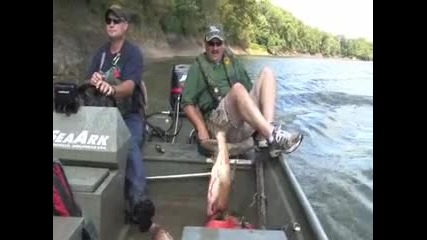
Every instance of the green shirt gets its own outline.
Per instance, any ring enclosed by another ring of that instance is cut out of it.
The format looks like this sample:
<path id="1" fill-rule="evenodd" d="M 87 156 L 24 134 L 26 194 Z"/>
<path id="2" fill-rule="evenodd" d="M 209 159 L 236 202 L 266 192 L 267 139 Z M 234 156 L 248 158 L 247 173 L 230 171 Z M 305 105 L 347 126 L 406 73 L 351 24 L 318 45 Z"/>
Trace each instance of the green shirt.
<path id="1" fill-rule="evenodd" d="M 194 62 L 189 69 L 187 76 L 181 101 L 183 106 L 191 104 L 199 107 L 206 119 L 213 108 L 215 103 L 203 78 L 203 75 L 196 62 Z M 218 64 L 210 62 L 208 64 L 211 69 L 207 70 L 212 73 L 212 79 L 222 96 L 226 95 L 230 89 L 230 84 L 228 80 L 224 64 L 231 64 L 231 61 L 222 61 Z M 234 61 L 237 79 L 249 92 L 252 88 L 252 82 L 241 62 L 234 57 Z M 207 57 L 204 53 L 203 56 Z"/>

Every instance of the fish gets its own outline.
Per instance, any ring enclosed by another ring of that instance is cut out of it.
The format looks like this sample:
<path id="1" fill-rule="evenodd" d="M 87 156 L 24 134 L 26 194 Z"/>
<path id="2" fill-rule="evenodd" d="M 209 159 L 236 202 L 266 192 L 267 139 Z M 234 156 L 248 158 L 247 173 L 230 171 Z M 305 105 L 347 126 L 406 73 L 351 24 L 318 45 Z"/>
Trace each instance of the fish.
<path id="1" fill-rule="evenodd" d="M 163 227 L 160 225 L 153 223 L 153 226 L 151 226 L 149 232 L 150 230 L 151 240 L 173 240 L 173 238 L 171 234 Z"/>
<path id="2" fill-rule="evenodd" d="M 208 218 L 209 218 L 220 212 L 226 211 L 228 207 L 228 202 L 230 190 L 231 183 L 229 154 L 226 142 L 226 136 L 225 131 L 219 131 L 216 133 L 216 137 L 218 145 L 218 150 L 215 163 L 212 168 L 208 187 L 207 198 L 207 206 L 206 213 Z"/>

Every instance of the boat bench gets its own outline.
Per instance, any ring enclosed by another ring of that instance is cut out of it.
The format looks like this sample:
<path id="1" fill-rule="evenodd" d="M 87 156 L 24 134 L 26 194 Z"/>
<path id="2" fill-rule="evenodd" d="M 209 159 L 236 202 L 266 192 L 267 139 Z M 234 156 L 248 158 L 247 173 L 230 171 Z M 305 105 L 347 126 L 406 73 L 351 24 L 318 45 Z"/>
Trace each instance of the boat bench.
<path id="1" fill-rule="evenodd" d="M 229 229 L 211 228 L 192 226 L 186 226 L 183 231 L 182 235 L 181 240 L 202 240 L 206 239 L 225 240 L 234 239 L 257 240 L 287 240 L 286 234 L 282 231 L 272 230 L 265 230 L 243 229 Z"/>
<path id="2" fill-rule="evenodd" d="M 100 168 L 73 166 L 64 166 L 64 170 L 67 177 L 77 203 L 83 211 L 84 215 L 92 220 L 100 235 L 100 239 L 116 239 L 120 232 L 119 230 L 123 227 L 125 219 L 123 214 L 124 210 L 123 191 L 123 183 L 118 176 L 117 171 L 104 168 Z"/>
<path id="3" fill-rule="evenodd" d="M 196 178 L 196 175 L 200 177 L 209 176 L 215 159 L 201 154 L 197 150 L 197 145 L 193 144 L 178 144 L 154 142 L 146 142 L 143 149 L 144 163 L 148 180 L 155 178 L 159 179 L 165 176 L 175 176 L 184 175 L 193 174 Z M 239 170 L 252 170 L 254 163 L 252 155 L 255 151 L 249 151 L 244 159 L 230 157 L 230 163 L 232 168 L 236 167 Z"/>
<path id="4" fill-rule="evenodd" d="M 82 238 L 83 218 L 79 217 L 59 217 L 53 216 L 53 240 L 81 240 Z"/>
<path id="5" fill-rule="evenodd" d="M 159 142 L 146 142 L 144 145 L 143 152 L 144 160 L 149 161 L 153 161 L 160 162 L 165 161 L 167 162 L 196 163 L 196 164 L 205 163 L 209 164 L 213 162 L 212 155 L 208 156 L 199 153 L 198 149 L 196 144 L 179 144 Z M 252 150 L 247 150 L 245 156 L 241 155 L 245 158 L 236 158 L 230 155 L 230 161 L 236 160 L 253 159 L 255 152 L 252 148 Z"/>
<path id="6" fill-rule="evenodd" d="M 130 133 L 120 113 L 116 108 L 96 107 L 85 107 L 80 108 L 78 113 L 69 116 L 53 113 L 53 157 L 60 160 L 74 195 L 75 200 L 82 210 L 83 216 L 93 221 L 101 240 L 117 240 L 125 226 L 124 178 L 130 139 Z"/>

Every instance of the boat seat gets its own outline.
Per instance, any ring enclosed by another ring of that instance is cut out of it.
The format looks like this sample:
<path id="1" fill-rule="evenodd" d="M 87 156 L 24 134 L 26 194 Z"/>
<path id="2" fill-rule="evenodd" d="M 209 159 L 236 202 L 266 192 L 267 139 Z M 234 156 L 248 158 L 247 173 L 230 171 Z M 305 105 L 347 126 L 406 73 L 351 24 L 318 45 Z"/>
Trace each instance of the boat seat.
<path id="1" fill-rule="evenodd" d="M 65 217 L 53 216 L 53 240 L 81 240 L 82 238 L 83 221 L 84 221 L 82 217 Z"/>
<path id="2" fill-rule="evenodd" d="M 246 229 L 237 229 L 215 228 L 211 228 L 195 226 L 185 226 L 182 235 L 181 240 L 191 240 L 214 239 L 220 240 L 233 239 L 258 240 L 286 240 L 288 239 L 283 231 L 273 230 Z"/>

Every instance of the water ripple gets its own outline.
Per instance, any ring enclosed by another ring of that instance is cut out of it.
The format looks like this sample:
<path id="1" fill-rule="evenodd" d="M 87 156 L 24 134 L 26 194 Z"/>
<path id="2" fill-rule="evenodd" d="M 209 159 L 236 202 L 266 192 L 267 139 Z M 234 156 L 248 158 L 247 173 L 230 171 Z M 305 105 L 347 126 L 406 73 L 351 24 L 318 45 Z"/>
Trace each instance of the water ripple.
<path id="1" fill-rule="evenodd" d="M 330 239 L 373 239 L 373 101 L 373 62 L 346 61 L 335 59 L 302 59 L 296 58 L 242 57 L 243 63 L 247 68 L 251 79 L 255 80 L 263 66 L 271 67 L 277 79 L 277 96 L 275 121 L 284 122 L 287 128 L 301 131 L 305 136 L 303 144 L 293 153 L 285 156 L 318 216 Z M 161 63 L 157 63 L 148 68 L 145 77 L 150 95 L 157 97 L 150 98 L 150 103 L 153 108 L 162 108 L 168 105 L 168 95 L 169 81 L 158 81 L 158 79 L 169 79 L 170 71 L 164 71 L 172 66 L 171 62 Z M 194 61 L 192 57 L 188 62 Z"/>
<path id="2" fill-rule="evenodd" d="M 276 120 L 285 124 L 287 128 L 298 130 L 306 136 L 304 142 L 297 151 L 286 157 L 319 217 L 330 239 L 373 239 L 373 119 L 373 109 L 372 64 L 350 61 L 305 59 L 255 58 L 246 62 L 251 72 L 251 76 L 254 80 L 262 65 L 268 64 L 276 72 L 277 82 Z"/>

